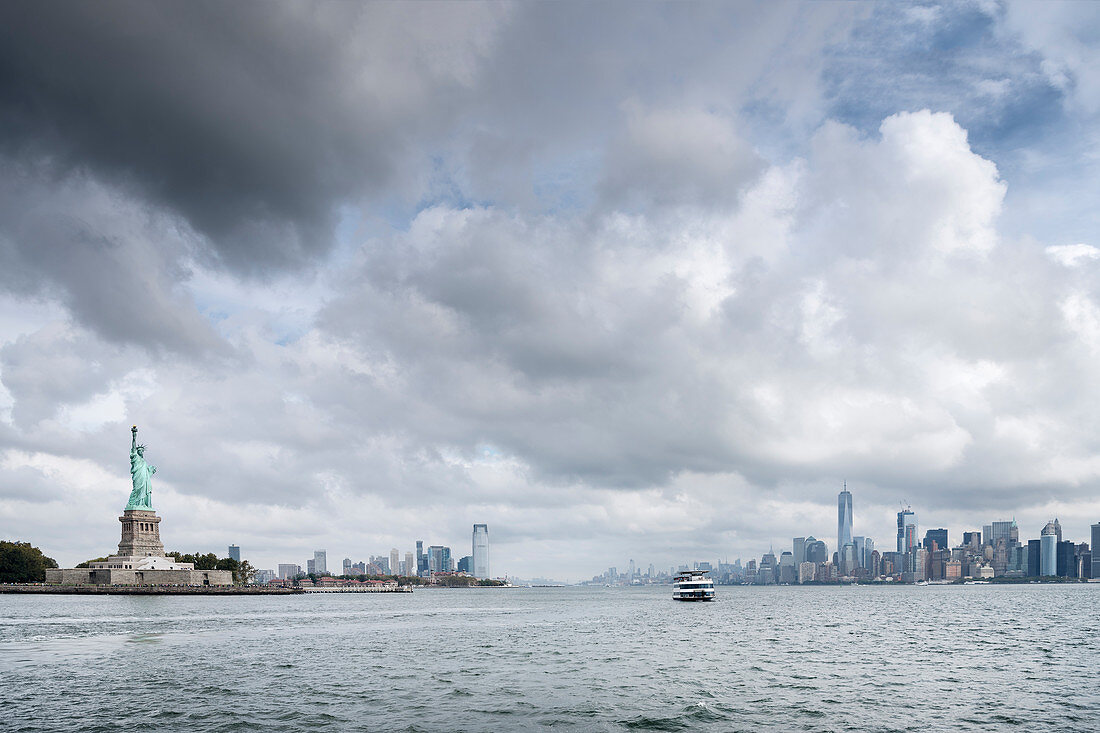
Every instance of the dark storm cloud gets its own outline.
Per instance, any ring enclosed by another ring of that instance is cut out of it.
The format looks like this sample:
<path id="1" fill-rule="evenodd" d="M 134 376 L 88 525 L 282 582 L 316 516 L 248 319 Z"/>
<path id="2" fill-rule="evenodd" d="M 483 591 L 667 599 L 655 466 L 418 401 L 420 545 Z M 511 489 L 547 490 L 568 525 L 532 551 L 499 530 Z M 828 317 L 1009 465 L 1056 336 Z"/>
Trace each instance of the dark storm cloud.
<path id="1" fill-rule="evenodd" d="M 0 288 L 26 296 L 56 299 L 65 305 L 75 321 L 93 329 L 110 342 L 143 344 L 153 350 L 192 354 L 225 352 L 225 347 L 178 284 L 188 275 L 182 261 L 193 249 L 193 239 L 181 234 L 175 223 L 80 176 L 61 182 L 50 181 L 37 166 L 13 164 L 6 167 L 7 176 L 0 184 Z"/>
<path id="2" fill-rule="evenodd" d="M 5 3 L 0 10 L 0 146 L 8 156 L 45 162 L 58 176 L 85 170 L 180 215 L 196 230 L 211 239 L 217 259 L 239 272 L 252 272 L 303 263 L 330 246 L 334 211 L 340 204 L 392 182 L 406 137 L 443 117 L 465 58 L 441 52 L 433 69 L 420 41 L 426 35 L 445 44 L 454 26 L 459 37 L 469 21 L 449 24 L 447 9 L 417 8 L 400 18 L 387 6 L 232 3 L 109 2 L 93 4 Z M 433 114 L 419 114 L 430 101 Z M 463 13 L 476 22 L 480 12 Z"/>

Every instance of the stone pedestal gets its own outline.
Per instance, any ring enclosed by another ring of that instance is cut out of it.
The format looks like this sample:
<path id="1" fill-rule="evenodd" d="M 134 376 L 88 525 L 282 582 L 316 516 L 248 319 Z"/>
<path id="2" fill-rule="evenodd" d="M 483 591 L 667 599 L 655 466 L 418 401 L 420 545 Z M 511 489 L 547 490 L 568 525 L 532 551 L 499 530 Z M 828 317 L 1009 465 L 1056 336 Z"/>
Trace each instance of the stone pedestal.
<path id="1" fill-rule="evenodd" d="M 118 518 L 122 525 L 122 537 L 118 547 L 118 555 L 127 557 L 164 556 L 164 547 L 159 536 L 159 524 L 161 520 L 152 510 L 125 510 L 124 515 Z"/>

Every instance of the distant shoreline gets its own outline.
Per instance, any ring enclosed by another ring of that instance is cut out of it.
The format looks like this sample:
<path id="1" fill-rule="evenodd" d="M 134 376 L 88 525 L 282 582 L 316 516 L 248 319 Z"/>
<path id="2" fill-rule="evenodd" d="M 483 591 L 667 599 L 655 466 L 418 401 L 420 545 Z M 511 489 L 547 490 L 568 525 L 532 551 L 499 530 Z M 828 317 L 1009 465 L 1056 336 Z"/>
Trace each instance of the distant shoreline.
<path id="1" fill-rule="evenodd" d="M 295 595 L 304 594 L 303 590 L 296 588 L 269 588 L 262 586 L 81 586 L 43 585 L 32 584 L 0 584 L 0 594 L 53 595 L 235 595 Z"/>

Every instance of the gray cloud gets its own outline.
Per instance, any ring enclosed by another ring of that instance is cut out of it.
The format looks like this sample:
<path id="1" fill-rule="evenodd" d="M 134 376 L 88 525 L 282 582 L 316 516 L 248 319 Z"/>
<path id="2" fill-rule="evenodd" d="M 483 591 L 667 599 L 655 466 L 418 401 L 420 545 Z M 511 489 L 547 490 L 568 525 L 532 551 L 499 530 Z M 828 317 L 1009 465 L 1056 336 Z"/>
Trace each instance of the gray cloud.
<path id="1" fill-rule="evenodd" d="M 123 187 L 135 196 L 173 211 L 211 240 L 216 261 L 243 273 L 303 264 L 330 247 L 336 207 L 401 179 L 400 154 L 422 129 L 434 127 L 476 73 L 477 57 L 494 22 L 491 6 L 457 10 L 445 5 L 422 6 L 398 13 L 391 6 L 298 5 L 275 8 L 254 3 L 198 3 L 185 8 L 172 3 L 107 2 L 95 8 L 7 5 L 0 16 L 0 136 L 7 155 L 44 162 L 60 175 L 83 170 Z"/>

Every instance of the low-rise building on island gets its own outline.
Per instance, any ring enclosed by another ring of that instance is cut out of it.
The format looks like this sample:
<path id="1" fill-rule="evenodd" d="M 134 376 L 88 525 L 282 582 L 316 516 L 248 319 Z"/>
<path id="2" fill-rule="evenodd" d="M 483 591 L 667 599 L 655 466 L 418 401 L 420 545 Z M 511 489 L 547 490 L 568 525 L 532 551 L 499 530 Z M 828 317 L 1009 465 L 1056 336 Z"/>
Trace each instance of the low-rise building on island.
<path id="1" fill-rule="evenodd" d="M 182 563 L 166 556 L 159 532 L 160 518 L 151 506 L 151 478 L 157 469 L 145 462 L 144 453 L 145 447 L 136 443 L 137 426 L 132 427 L 131 464 L 132 490 L 128 504 L 119 520 L 122 525 L 118 552 L 102 561 L 89 562 L 87 568 L 51 569 L 46 570 L 46 583 L 54 585 L 126 585 L 227 586 L 233 584 L 233 573 L 227 570 L 195 570 L 193 563 Z"/>

